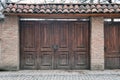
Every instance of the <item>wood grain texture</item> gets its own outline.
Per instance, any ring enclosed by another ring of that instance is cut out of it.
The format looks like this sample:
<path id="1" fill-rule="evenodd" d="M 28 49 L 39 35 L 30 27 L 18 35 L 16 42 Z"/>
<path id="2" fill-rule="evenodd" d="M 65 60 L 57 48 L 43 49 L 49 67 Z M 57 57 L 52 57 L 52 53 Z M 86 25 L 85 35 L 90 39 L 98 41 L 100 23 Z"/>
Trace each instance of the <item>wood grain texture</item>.
<path id="1" fill-rule="evenodd" d="M 20 30 L 21 36 L 21 44 L 20 42 L 21 50 L 21 69 L 89 69 L 89 40 L 90 36 L 88 36 L 89 34 L 89 22 L 75 21 L 76 22 L 58 21 L 39 21 L 41 22 L 35 21 L 30 21 L 24 22 L 26 21 L 21 21 L 20 24 L 21 32 Z"/>
<path id="2" fill-rule="evenodd" d="M 110 69 L 120 69 L 120 23 L 118 22 L 106 22 L 105 25 L 105 29 L 104 27 L 105 31 L 105 68 Z"/>

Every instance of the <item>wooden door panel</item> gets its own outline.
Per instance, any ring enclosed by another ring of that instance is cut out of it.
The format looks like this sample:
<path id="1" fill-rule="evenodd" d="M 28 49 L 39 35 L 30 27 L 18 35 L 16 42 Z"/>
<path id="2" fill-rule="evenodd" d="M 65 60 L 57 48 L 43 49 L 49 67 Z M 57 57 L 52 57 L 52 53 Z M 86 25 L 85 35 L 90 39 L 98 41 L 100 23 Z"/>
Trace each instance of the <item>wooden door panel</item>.
<path id="1" fill-rule="evenodd" d="M 74 68 L 77 69 L 85 69 L 89 67 L 87 66 L 86 66 L 88 58 L 87 60 L 86 57 L 87 57 L 85 52 L 74 52 Z"/>
<path id="2" fill-rule="evenodd" d="M 88 31 L 88 23 L 87 22 L 83 22 L 79 23 L 77 22 L 73 24 L 72 29 L 72 45 L 73 47 L 72 48 L 74 57 L 73 55 L 74 66 L 73 64 L 73 69 L 90 68 L 89 67 L 89 60 L 88 62 L 89 58 L 88 60 L 89 56 L 89 52 L 88 47 L 89 49 L 89 45 L 88 38 L 89 40 Z"/>
<path id="3" fill-rule="evenodd" d="M 41 56 L 39 60 L 40 60 L 40 64 L 39 62 L 40 66 L 40 69 L 53 69 L 53 55 L 52 57 L 53 53 L 54 52 L 41 52 L 41 54 L 40 52 Z"/>
<path id="4" fill-rule="evenodd" d="M 39 31 L 40 35 L 40 41 L 39 56 L 39 61 L 40 59 L 39 64 L 39 69 L 52 69 L 53 67 L 53 63 L 54 55 L 53 51 L 52 46 L 54 43 L 53 27 L 51 26 L 52 24 L 44 22 L 41 22 L 40 25 L 40 33 Z"/>
<path id="5" fill-rule="evenodd" d="M 107 41 L 106 45 L 108 53 L 117 52 L 119 52 L 119 45 L 117 45 L 118 43 L 118 27 L 117 26 L 113 26 L 109 25 L 110 26 L 107 26 L 105 30 L 107 30 L 106 33 L 108 33 L 104 36 L 108 38 L 106 38 L 107 40 Z"/>
<path id="6" fill-rule="evenodd" d="M 25 58 L 24 56 L 24 68 L 29 69 L 30 68 L 31 70 L 31 68 L 35 69 L 36 67 L 36 52 L 24 52 L 25 56 L 24 54 Z"/>
<path id="7" fill-rule="evenodd" d="M 36 25 L 35 27 L 34 23 L 30 22 L 21 22 L 21 68 L 24 69 L 36 69 L 36 57 L 37 53 L 35 52 L 37 52 L 36 37 Z"/>
<path id="8" fill-rule="evenodd" d="M 120 57 L 107 57 L 105 60 L 106 64 L 105 67 L 111 69 L 119 69 L 120 67 Z"/>
<path id="9" fill-rule="evenodd" d="M 84 23 L 79 23 L 77 22 L 73 24 L 75 25 L 71 28 L 73 28 L 73 32 L 74 42 L 73 42 L 75 50 L 77 47 L 77 49 L 81 48 L 79 49 L 83 48 L 81 49 L 86 48 L 86 43 L 87 45 L 86 41 L 87 35 L 86 37 L 87 31 L 86 31 L 88 26 L 89 25 L 87 25 Z"/>
<path id="10" fill-rule="evenodd" d="M 54 43 L 54 37 L 53 33 L 54 35 L 53 31 L 53 27 L 50 26 L 50 24 L 44 24 L 46 23 L 42 24 L 41 22 L 40 26 L 41 24 L 40 28 L 41 26 L 41 31 L 38 33 L 42 34 L 40 36 L 40 45 L 41 51 L 54 51 L 52 50 L 52 46 Z"/>
<path id="11" fill-rule="evenodd" d="M 54 27 L 55 32 L 54 33 L 56 37 L 55 38 L 55 44 L 58 45 L 58 49 L 55 53 L 55 55 L 56 59 L 55 57 L 56 63 L 56 69 L 70 69 L 71 65 L 70 62 L 71 58 L 70 60 L 70 54 L 69 49 L 70 51 L 69 40 L 69 23 L 67 22 L 56 22 L 55 26 L 54 24 L 55 29 Z"/>
<path id="12" fill-rule="evenodd" d="M 110 69 L 116 69 L 120 68 L 120 27 L 119 29 L 120 25 L 119 27 L 120 23 L 115 22 L 111 22 L 111 23 L 106 22 L 105 25 L 104 32 L 105 30 L 105 68 Z"/>
<path id="13" fill-rule="evenodd" d="M 59 43 L 59 48 L 66 49 L 68 50 L 68 46 L 69 40 L 68 41 L 69 33 L 68 35 L 69 28 L 68 23 L 64 22 L 65 23 L 61 22 L 63 23 L 59 23 L 58 22 L 59 26 L 58 30 L 59 28 L 58 32 L 59 30 L 58 37 L 59 35 L 59 40 L 58 45 Z"/>
<path id="14" fill-rule="evenodd" d="M 52 66 L 52 54 L 51 56 L 52 52 L 51 51 L 51 55 L 49 52 L 41 52 L 42 56 L 41 57 L 41 65 L 44 66 Z"/>
<path id="15" fill-rule="evenodd" d="M 24 69 L 85 69 L 89 68 L 89 39 L 88 32 L 89 34 L 88 27 L 88 22 L 70 22 L 64 21 L 66 22 L 60 21 L 44 21 L 38 22 L 32 21 L 29 21 L 25 22 L 21 22 L 21 68 Z"/>
<path id="16" fill-rule="evenodd" d="M 24 39 L 23 37 L 23 43 L 22 44 L 24 47 L 24 51 L 28 51 L 26 50 L 30 51 L 28 50 L 35 51 L 36 49 L 35 36 L 35 27 L 33 27 L 33 24 L 27 24 L 29 25 L 25 27 L 23 31 L 23 35 Z"/>
<path id="17" fill-rule="evenodd" d="M 58 59 L 58 63 L 57 66 L 63 66 L 61 67 L 65 66 L 69 66 L 69 53 L 67 52 L 59 52 L 59 55 L 57 59 Z"/>
<path id="18" fill-rule="evenodd" d="M 40 25 L 41 29 L 40 34 L 41 34 L 40 38 L 41 36 L 40 40 L 41 38 L 41 48 L 50 48 L 51 50 L 51 47 L 54 43 L 54 37 L 53 33 L 54 35 L 53 31 L 53 27 L 51 26 L 52 24 L 45 23 L 41 23 Z"/>
<path id="19" fill-rule="evenodd" d="M 83 65 L 81 66 L 86 65 L 85 61 L 86 63 L 86 53 L 84 52 L 76 52 L 73 54 L 75 54 L 74 58 L 75 56 L 75 65 Z"/>

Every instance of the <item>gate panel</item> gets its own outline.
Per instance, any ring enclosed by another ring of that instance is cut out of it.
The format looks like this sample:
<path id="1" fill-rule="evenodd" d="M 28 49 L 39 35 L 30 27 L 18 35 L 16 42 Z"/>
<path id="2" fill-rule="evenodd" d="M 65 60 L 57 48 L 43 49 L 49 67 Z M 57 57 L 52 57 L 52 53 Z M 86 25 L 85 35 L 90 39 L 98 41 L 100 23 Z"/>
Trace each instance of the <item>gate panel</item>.
<path id="1" fill-rule="evenodd" d="M 21 24 L 20 29 L 21 27 L 21 44 L 20 42 L 21 50 L 21 69 L 88 69 L 89 67 L 89 35 L 88 37 L 89 31 L 89 22 L 71 21 L 64 21 L 66 22 L 60 21 L 39 21 L 41 22 L 35 21 L 21 21 L 20 24 Z"/>
<path id="2" fill-rule="evenodd" d="M 120 23 L 116 22 L 113 22 L 109 23 L 111 22 L 106 22 L 105 25 L 105 30 L 104 28 L 105 32 L 105 68 L 110 69 L 119 69 L 120 67 L 120 25 L 119 27 Z"/>
<path id="3" fill-rule="evenodd" d="M 36 69 L 37 65 L 36 67 L 36 63 L 37 49 L 37 45 L 36 41 L 37 43 L 36 39 L 37 41 L 36 37 L 37 33 L 36 35 L 37 32 L 36 27 L 33 22 L 23 22 L 19 23 L 21 24 L 20 30 L 21 28 L 20 32 L 21 30 L 21 36 L 20 34 L 21 38 L 21 42 L 20 40 L 21 46 L 21 68 L 24 69 Z"/>
<path id="4" fill-rule="evenodd" d="M 77 22 L 73 23 L 73 26 L 71 26 L 72 32 L 71 36 L 72 34 L 72 48 L 73 52 L 72 50 L 73 57 L 74 58 L 72 58 L 74 62 L 73 63 L 73 68 L 76 69 L 80 69 L 89 68 L 89 60 L 88 62 L 89 58 L 89 36 L 88 35 L 89 31 L 88 33 L 89 28 L 88 27 L 88 23 L 87 22 L 83 22 L 79 23 L 80 22 Z"/>
<path id="5" fill-rule="evenodd" d="M 53 51 L 52 46 L 54 43 L 54 38 L 53 27 L 51 23 L 47 22 L 41 22 L 39 23 L 40 27 L 39 25 L 40 29 L 40 33 L 39 31 L 40 36 L 39 41 L 40 41 L 39 48 L 39 57 L 40 55 L 39 60 L 40 60 L 39 65 L 40 69 L 53 69 L 54 58 L 54 54 Z"/>

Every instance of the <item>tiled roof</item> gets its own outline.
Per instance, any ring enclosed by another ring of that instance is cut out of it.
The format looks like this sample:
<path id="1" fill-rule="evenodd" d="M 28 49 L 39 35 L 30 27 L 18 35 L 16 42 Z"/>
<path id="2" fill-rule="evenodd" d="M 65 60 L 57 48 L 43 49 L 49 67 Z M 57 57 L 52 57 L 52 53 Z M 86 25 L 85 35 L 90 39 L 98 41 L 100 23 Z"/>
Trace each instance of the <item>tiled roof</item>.
<path id="1" fill-rule="evenodd" d="M 120 13 L 120 4 L 19 4 L 9 3 L 4 11 L 4 13 L 27 13 L 42 14 L 55 14 L 59 13 L 64 14 L 76 13 L 80 14 L 85 13 L 83 14 L 87 13 L 85 14 L 94 13 Z"/>

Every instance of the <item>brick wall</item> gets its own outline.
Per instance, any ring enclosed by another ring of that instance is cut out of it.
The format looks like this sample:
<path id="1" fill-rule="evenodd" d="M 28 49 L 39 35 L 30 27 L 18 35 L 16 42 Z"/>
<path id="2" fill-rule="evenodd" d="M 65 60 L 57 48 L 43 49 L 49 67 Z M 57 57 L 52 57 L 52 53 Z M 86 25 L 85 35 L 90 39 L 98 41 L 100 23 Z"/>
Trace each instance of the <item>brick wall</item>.
<path id="1" fill-rule="evenodd" d="M 92 17 L 91 20 L 91 44 L 90 42 L 91 47 L 90 51 L 92 52 L 90 52 L 91 56 L 91 69 L 93 70 L 100 69 L 98 70 L 103 70 L 104 68 L 104 18 L 102 17 Z"/>
<path id="2" fill-rule="evenodd" d="M 16 16 L 6 16 L 6 17 L 3 23 L 2 22 L 2 26 L 0 26 L 1 31 L 0 32 L 1 35 L 0 40 L 1 46 L 0 61 L 0 69 L 7 70 L 15 70 L 19 69 L 19 32 L 18 21 L 18 17 Z"/>

